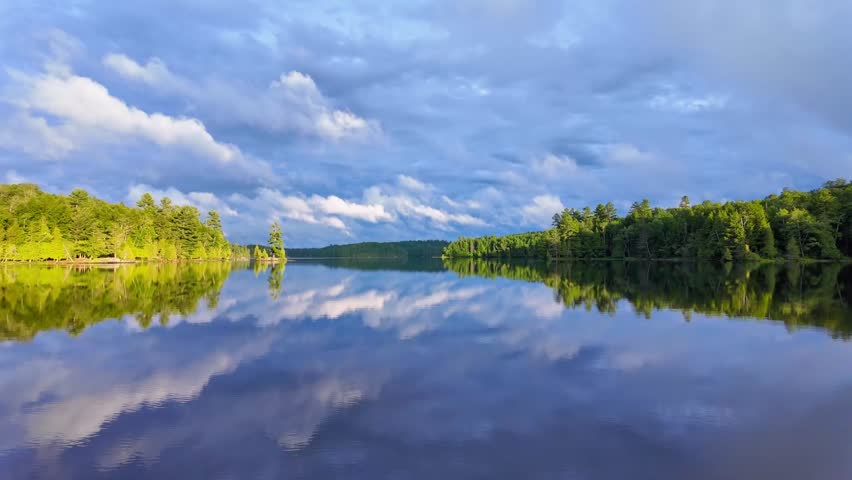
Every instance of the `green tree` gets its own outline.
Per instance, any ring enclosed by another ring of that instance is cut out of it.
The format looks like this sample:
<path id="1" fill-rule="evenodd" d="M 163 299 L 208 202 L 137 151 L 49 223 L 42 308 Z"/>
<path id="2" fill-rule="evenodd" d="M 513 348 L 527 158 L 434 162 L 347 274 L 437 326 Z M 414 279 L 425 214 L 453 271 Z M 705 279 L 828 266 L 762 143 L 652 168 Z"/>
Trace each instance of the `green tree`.
<path id="1" fill-rule="evenodd" d="M 272 256 L 280 260 L 285 260 L 286 258 L 280 225 L 277 221 L 272 223 L 269 234 L 269 245 Z"/>

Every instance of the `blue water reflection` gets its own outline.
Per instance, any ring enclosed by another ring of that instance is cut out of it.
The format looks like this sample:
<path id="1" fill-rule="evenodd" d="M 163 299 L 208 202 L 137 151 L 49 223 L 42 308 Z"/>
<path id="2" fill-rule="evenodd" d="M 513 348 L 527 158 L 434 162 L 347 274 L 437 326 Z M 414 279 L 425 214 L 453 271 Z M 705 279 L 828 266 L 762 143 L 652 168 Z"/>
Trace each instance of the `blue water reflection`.
<path id="1" fill-rule="evenodd" d="M 5 341 L 0 352 L 0 478 L 364 478 L 508 478 L 611 479 L 852 478 L 852 343 L 835 340 L 818 328 L 789 331 L 781 322 L 737 321 L 694 313 L 688 323 L 681 311 L 657 309 L 649 320 L 622 299 L 613 313 L 563 306 L 545 284 L 500 278 L 462 277 L 451 271 L 360 270 L 294 262 L 287 266 L 279 293 L 270 290 L 269 271 L 233 270 L 213 303 L 201 300 L 196 311 L 144 327 L 132 316 L 93 325 L 75 337 L 63 331 L 42 331 L 29 341 Z"/>

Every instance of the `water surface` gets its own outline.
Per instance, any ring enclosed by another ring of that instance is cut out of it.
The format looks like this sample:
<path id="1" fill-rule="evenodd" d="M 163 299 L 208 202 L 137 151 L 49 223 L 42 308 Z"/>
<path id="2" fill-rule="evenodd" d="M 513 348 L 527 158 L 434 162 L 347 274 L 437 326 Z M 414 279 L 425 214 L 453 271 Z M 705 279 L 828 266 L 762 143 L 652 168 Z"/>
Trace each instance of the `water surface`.
<path id="1" fill-rule="evenodd" d="M 296 262 L 274 269 L 212 263 L 82 270 L 41 267 L 6 267 L 0 276 L 0 478 L 172 478 L 193 479 L 298 478 L 396 479 L 467 478 L 621 479 L 852 478 L 852 271 L 837 265 L 730 267 L 690 264 L 595 263 L 557 265 L 463 262 Z"/>

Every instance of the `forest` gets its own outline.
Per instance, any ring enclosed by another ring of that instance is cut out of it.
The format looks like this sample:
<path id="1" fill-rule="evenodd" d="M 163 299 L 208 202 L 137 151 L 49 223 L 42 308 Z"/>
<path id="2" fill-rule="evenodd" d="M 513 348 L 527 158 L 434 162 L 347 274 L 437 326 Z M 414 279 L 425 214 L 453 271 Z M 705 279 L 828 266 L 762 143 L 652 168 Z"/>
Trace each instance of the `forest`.
<path id="1" fill-rule="evenodd" d="M 112 258 L 126 261 L 139 259 L 146 260 L 229 259 L 234 253 L 222 230 L 221 220 L 217 211 L 209 211 L 203 221 L 197 208 L 189 206 L 175 206 L 166 196 L 157 204 L 150 194 L 143 195 L 134 207 L 109 203 L 92 196 L 82 189 L 76 189 L 66 196 L 47 193 L 32 184 L 0 185 L 0 259 L 7 261 L 71 260 Z"/>
<path id="2" fill-rule="evenodd" d="M 417 241 L 383 242 L 369 242 L 341 245 L 332 245 L 320 248 L 291 248 L 287 250 L 289 256 L 293 258 L 403 258 L 414 257 L 421 258 L 440 257 L 444 249 L 448 246 L 449 242 L 438 240 L 421 240 Z"/>
<path id="3" fill-rule="evenodd" d="M 676 208 L 654 208 L 648 200 L 633 203 L 626 215 L 620 217 L 613 203 L 599 204 L 593 209 L 587 207 L 581 210 L 569 208 L 554 214 L 551 228 L 546 231 L 474 238 L 460 237 L 444 249 L 443 256 L 450 258 L 534 258 L 567 259 L 619 258 L 664 259 L 704 259 L 724 262 L 785 259 L 814 259 L 837 260 L 852 255 L 852 183 L 840 179 L 828 182 L 816 190 L 804 192 L 786 189 L 780 194 L 773 194 L 761 200 L 718 203 L 707 201 L 693 206 L 685 195 Z"/>

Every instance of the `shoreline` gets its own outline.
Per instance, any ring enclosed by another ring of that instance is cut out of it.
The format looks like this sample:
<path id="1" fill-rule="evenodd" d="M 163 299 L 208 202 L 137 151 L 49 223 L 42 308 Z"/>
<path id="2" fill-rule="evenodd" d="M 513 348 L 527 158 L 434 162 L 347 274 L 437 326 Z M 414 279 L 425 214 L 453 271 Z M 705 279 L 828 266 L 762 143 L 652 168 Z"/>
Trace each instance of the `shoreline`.
<path id="1" fill-rule="evenodd" d="M 66 260 L 48 260 L 28 261 L 16 260 L 0 261 L 1 265 L 63 265 L 72 266 L 76 265 L 87 266 L 96 266 L 100 265 L 105 266 L 138 265 L 145 264 L 171 264 L 194 263 L 212 262 L 221 263 L 228 263 L 252 261 L 252 259 L 201 259 L 179 260 L 127 260 L 108 258 L 104 259 Z"/>
<path id="2" fill-rule="evenodd" d="M 542 257 L 507 257 L 441 256 L 442 260 L 482 260 L 505 261 L 541 261 L 553 263 L 564 262 L 611 262 L 615 261 L 634 262 L 657 262 L 680 263 L 693 263 L 697 262 L 725 264 L 762 264 L 827 263 L 852 263 L 852 258 L 830 259 L 824 259 L 802 258 L 793 260 L 785 258 L 722 262 L 714 259 L 698 258 L 652 258 L 630 257 L 595 257 L 591 258 L 573 257 L 550 258 Z"/>

